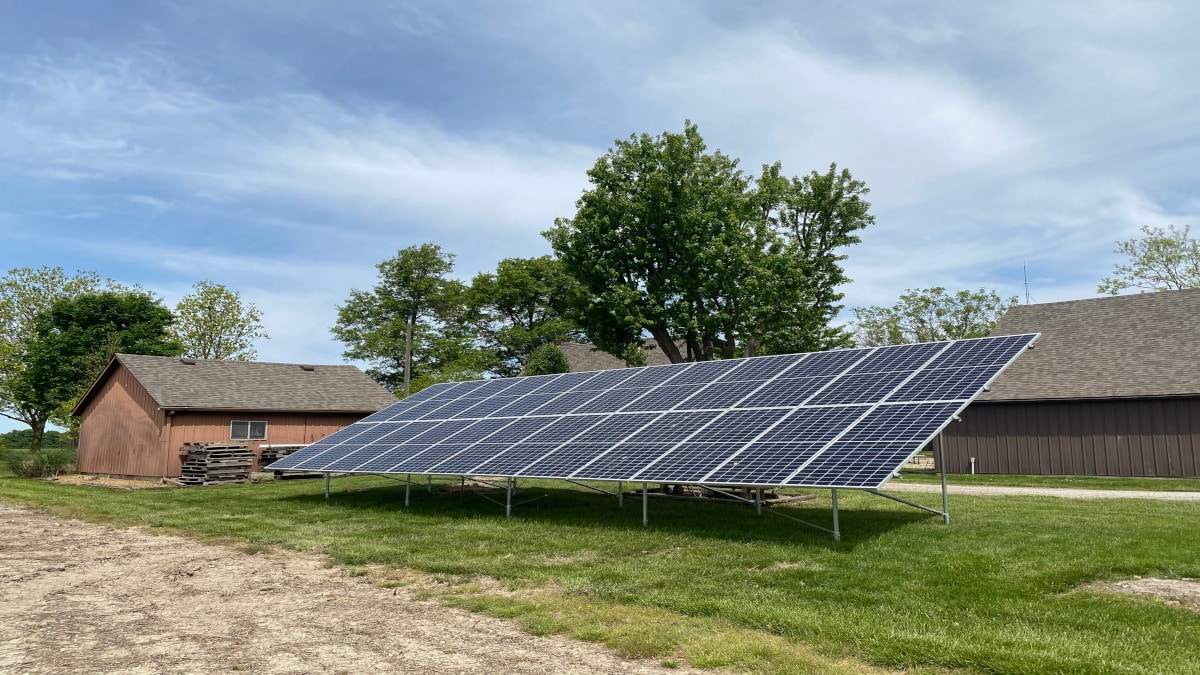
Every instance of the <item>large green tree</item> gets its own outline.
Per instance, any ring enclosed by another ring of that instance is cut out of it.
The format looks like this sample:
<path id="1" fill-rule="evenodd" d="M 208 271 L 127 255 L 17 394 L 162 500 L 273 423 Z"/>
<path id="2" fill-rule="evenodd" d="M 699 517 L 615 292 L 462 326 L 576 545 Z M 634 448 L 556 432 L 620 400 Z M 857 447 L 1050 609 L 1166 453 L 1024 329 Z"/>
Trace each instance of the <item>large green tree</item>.
<path id="1" fill-rule="evenodd" d="M 250 361 L 258 357 L 254 341 L 268 338 L 261 322 L 262 314 L 254 304 L 244 301 L 239 293 L 228 289 L 223 285 L 203 280 L 193 285 L 193 292 L 183 297 L 175 308 L 176 320 L 172 328 L 172 334 L 183 346 L 183 355 L 193 358 Z"/>
<path id="2" fill-rule="evenodd" d="M 183 347 L 170 336 L 169 328 L 175 316 L 150 294 L 133 291 L 102 291 L 58 299 L 35 318 L 32 335 L 22 356 L 24 367 L 22 374 L 14 383 L 14 392 L 23 405 L 37 410 L 39 414 L 64 427 L 74 427 L 71 410 L 115 353 L 178 356 Z M 34 445 L 40 446 L 40 436 L 35 428 Z"/>
<path id="3" fill-rule="evenodd" d="M 121 290 L 120 286 L 111 279 L 102 280 L 95 272 L 77 271 L 74 275 L 68 274 L 62 267 L 12 268 L 0 280 L 0 415 L 29 425 L 39 448 L 50 415 L 45 405 L 31 401 L 24 380 L 28 345 L 35 332 L 35 323 L 39 315 L 48 310 L 55 301 L 103 289 Z"/>
<path id="4" fill-rule="evenodd" d="M 541 347 L 571 339 L 578 334 L 578 327 L 570 316 L 570 300 L 578 285 L 558 260 L 548 255 L 534 258 L 509 258 L 500 261 L 494 273 L 481 273 L 473 279 L 470 288 L 470 300 L 483 348 L 494 354 L 494 373 L 501 376 L 512 376 L 524 372 L 529 356 Z"/>
<path id="5" fill-rule="evenodd" d="M 453 272 L 455 256 L 432 244 L 422 244 L 400 250 L 397 255 L 378 264 L 378 282 L 372 291 L 353 290 L 345 303 L 338 307 L 338 319 L 331 332 L 348 347 L 343 353 L 345 358 L 366 361 L 371 364 L 368 373 L 383 385 L 406 396 L 412 393 L 414 378 L 426 375 L 420 384 L 433 383 L 437 372 L 471 370 L 468 340 L 458 335 L 466 321 L 459 314 L 467 305 L 465 285 L 449 276 Z"/>
<path id="6" fill-rule="evenodd" d="M 989 335 L 1002 315 L 1019 300 L 1016 296 L 1004 299 L 994 290 L 980 289 L 976 291 L 965 290 L 949 293 L 941 286 L 927 289 L 910 289 L 900 296 L 898 302 L 892 307 L 874 306 L 853 309 L 855 319 L 851 325 L 857 345 L 863 347 L 983 337 Z"/>
<path id="7" fill-rule="evenodd" d="M 738 161 L 718 151 L 709 152 L 695 125 L 688 122 L 682 133 L 644 134 L 620 141 L 587 172 L 591 187 L 580 197 L 574 219 L 560 219 L 545 234 L 570 274 L 578 280 L 582 289 L 574 303 L 586 336 L 602 350 L 622 358 L 648 332 L 672 362 L 827 348 L 849 344 L 849 334 L 829 324 L 840 308 L 838 286 L 847 280 L 840 266 L 842 248 L 859 241 L 854 232 L 872 223 L 864 185 L 842 170 L 796 178 L 785 178 L 779 165 L 765 166 L 758 181 L 738 170 Z"/>
<path id="8" fill-rule="evenodd" d="M 1144 226 L 1140 229 L 1145 236 L 1117 242 L 1115 252 L 1124 256 L 1127 260 L 1114 266 L 1114 276 L 1104 278 L 1098 286 L 1097 292 L 1115 295 L 1126 289 L 1135 288 L 1144 291 L 1176 290 L 1200 287 L 1200 241 L 1190 235 L 1190 226 L 1186 225 L 1181 228 L 1172 225 L 1167 228 Z"/>

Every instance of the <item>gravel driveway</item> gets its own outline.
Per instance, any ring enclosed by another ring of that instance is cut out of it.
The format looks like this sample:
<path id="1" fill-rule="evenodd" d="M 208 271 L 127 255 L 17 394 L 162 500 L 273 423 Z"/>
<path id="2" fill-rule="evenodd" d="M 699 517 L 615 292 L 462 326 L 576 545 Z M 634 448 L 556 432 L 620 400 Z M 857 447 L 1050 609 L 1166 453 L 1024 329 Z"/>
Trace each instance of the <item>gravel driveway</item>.
<path id="1" fill-rule="evenodd" d="M 1200 501 L 1200 492 L 1183 492 L 1087 489 L 1026 487 L 984 486 L 948 485 L 949 495 L 997 496 L 1002 495 L 1033 496 L 1049 496 L 1072 499 L 1144 499 L 1186 501 Z M 900 480 L 891 480 L 880 491 L 889 492 L 910 492 L 941 493 L 941 486 L 937 484 L 905 483 Z"/>

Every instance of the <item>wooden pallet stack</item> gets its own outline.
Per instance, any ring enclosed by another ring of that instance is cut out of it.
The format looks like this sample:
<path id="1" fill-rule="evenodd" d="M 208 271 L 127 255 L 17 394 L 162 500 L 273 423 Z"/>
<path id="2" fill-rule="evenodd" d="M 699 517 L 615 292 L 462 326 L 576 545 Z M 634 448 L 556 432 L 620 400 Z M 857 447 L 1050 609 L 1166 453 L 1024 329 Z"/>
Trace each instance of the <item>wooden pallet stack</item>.
<path id="1" fill-rule="evenodd" d="M 186 458 L 182 464 L 180 482 L 185 485 L 217 485 L 248 482 L 255 457 L 247 445 L 241 445 L 210 443 L 189 444 L 183 446 L 182 451 L 186 453 Z"/>
<path id="2" fill-rule="evenodd" d="M 283 457 L 307 446 L 304 444 L 260 444 L 259 462 L 260 470 L 265 471 L 274 462 Z"/>

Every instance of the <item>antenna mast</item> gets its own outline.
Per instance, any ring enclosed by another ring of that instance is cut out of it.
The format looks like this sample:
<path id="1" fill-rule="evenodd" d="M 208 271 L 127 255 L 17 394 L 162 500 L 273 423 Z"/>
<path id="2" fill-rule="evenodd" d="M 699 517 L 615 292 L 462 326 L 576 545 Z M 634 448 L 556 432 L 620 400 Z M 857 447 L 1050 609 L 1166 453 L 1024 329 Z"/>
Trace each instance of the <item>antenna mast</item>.
<path id="1" fill-rule="evenodd" d="M 1029 285 L 1028 278 L 1027 269 L 1025 261 L 1023 261 L 1023 271 L 1025 294 L 1025 304 L 1031 304 L 1031 297 L 1029 291 Z"/>

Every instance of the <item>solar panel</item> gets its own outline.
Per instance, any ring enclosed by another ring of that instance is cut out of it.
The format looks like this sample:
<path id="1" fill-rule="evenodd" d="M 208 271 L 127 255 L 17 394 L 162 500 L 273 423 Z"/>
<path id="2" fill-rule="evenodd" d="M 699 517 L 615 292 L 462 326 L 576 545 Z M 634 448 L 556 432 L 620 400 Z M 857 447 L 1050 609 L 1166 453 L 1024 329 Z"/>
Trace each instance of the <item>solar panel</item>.
<path id="1" fill-rule="evenodd" d="M 877 488 L 933 437 L 1037 337 L 1033 334 L 614 370 L 434 385 L 272 464 L 274 470 L 505 476 L 722 485 Z"/>

